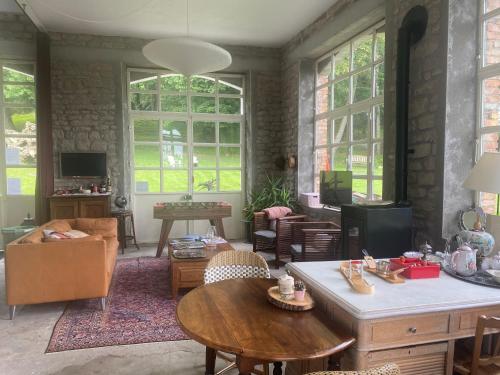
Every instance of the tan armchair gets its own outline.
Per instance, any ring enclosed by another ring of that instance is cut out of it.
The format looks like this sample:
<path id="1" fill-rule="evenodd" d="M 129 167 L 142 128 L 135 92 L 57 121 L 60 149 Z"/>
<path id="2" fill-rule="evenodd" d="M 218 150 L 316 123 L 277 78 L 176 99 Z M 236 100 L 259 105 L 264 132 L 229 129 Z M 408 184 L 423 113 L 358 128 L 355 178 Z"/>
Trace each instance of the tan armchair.
<path id="1" fill-rule="evenodd" d="M 330 371 L 314 372 L 306 375 L 400 375 L 400 370 L 398 366 L 392 362 L 381 367 L 371 369 L 367 370 L 355 371 Z"/>
<path id="2" fill-rule="evenodd" d="M 341 231 L 339 226 L 332 222 L 296 222 L 291 224 L 292 241 L 291 242 L 290 251 L 292 258 L 292 262 L 299 261 L 317 261 L 336 260 L 340 259 L 340 249 Z"/>
<path id="3" fill-rule="evenodd" d="M 286 257 L 290 257 L 290 246 L 292 242 L 292 231 L 291 224 L 297 222 L 302 222 L 307 219 L 307 215 L 300 215 L 293 213 L 284 217 L 276 219 L 276 226 L 274 229 L 271 225 L 271 220 L 269 220 L 264 212 L 255 212 L 254 217 L 253 251 L 271 251 L 275 253 L 275 268 L 278 269 L 280 264 L 280 258 Z"/>

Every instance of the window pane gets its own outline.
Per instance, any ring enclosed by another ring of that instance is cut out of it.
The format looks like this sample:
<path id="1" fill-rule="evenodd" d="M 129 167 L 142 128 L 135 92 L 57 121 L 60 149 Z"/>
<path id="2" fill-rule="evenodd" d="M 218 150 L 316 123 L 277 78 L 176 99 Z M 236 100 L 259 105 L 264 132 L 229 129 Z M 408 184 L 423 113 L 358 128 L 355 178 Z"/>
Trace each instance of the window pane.
<path id="1" fill-rule="evenodd" d="M 376 176 L 383 176 L 383 144 L 381 143 L 377 143 L 372 147 L 374 147 L 373 160 L 373 175 Z"/>
<path id="2" fill-rule="evenodd" d="M 483 64 L 484 66 L 492 64 L 500 63 L 500 46 L 499 42 L 500 38 L 500 16 L 496 16 L 491 18 L 490 18 L 484 22 L 484 29 Z"/>
<path id="3" fill-rule="evenodd" d="M 7 63 L 3 65 L 3 82 L 34 82 L 34 64 L 25 64 Z"/>
<path id="4" fill-rule="evenodd" d="M 152 192 L 156 193 L 160 191 L 160 171 L 156 171 L 136 170 L 135 173 L 135 184 L 137 193 Z"/>
<path id="5" fill-rule="evenodd" d="M 193 187 L 195 191 L 217 191 L 216 180 L 216 170 L 195 170 L 193 173 L 194 181 L 194 185 Z"/>
<path id="6" fill-rule="evenodd" d="M 157 90 L 157 75 L 154 73 L 146 72 L 142 72 L 130 71 L 130 89 L 137 90 Z"/>
<path id="7" fill-rule="evenodd" d="M 328 142 L 328 119 L 324 119 L 316 121 L 315 126 L 315 144 L 318 145 L 326 145 Z"/>
<path id="8" fill-rule="evenodd" d="M 352 169 L 353 175 L 368 175 L 368 145 L 357 145 L 352 147 L 352 152 L 351 159 Z"/>
<path id="9" fill-rule="evenodd" d="M 160 150 L 159 145 L 134 145 L 134 159 L 136 167 L 160 167 Z"/>
<path id="10" fill-rule="evenodd" d="M 330 155 L 329 149 L 325 148 L 320 149 L 316 150 L 316 159 L 315 166 L 316 172 L 318 175 L 320 171 L 328 171 L 332 170 Z"/>
<path id="11" fill-rule="evenodd" d="M 237 115 L 242 114 L 241 101 L 243 100 L 239 98 L 229 98 L 221 97 L 223 98 L 219 98 L 219 113 L 224 114 L 233 114 Z"/>
<path id="12" fill-rule="evenodd" d="M 372 45 L 373 39 L 371 33 L 370 35 L 366 35 L 359 38 L 353 42 L 353 69 L 357 69 L 371 63 L 372 59 Z"/>
<path id="13" fill-rule="evenodd" d="M 333 170 L 338 171 L 346 171 L 348 170 L 347 166 L 349 165 L 347 164 L 348 158 L 348 147 L 346 146 L 338 146 L 340 147 L 335 147 L 332 149 L 332 153 L 333 165 L 334 166 Z"/>
<path id="14" fill-rule="evenodd" d="M 166 91 L 184 93 L 187 89 L 187 77 L 179 74 L 165 74 L 160 77 L 160 86 L 161 90 Z"/>
<path id="15" fill-rule="evenodd" d="M 191 98 L 191 111 L 195 113 L 215 113 L 215 98 L 213 97 L 198 97 L 196 96 Z"/>
<path id="16" fill-rule="evenodd" d="M 219 147 L 219 159 L 220 157 L 219 167 L 241 167 L 240 151 L 240 147 Z"/>
<path id="17" fill-rule="evenodd" d="M 36 168 L 6 168 L 7 186 L 7 195 L 35 195 L 36 177 Z"/>
<path id="18" fill-rule="evenodd" d="M 483 82 L 482 99 L 482 127 L 496 126 L 500 126 L 500 108 L 498 104 L 500 100 L 500 76 L 496 76 L 491 78 L 485 79 Z"/>
<path id="19" fill-rule="evenodd" d="M 147 94 L 133 93 L 131 96 L 131 110 L 148 111 L 155 111 L 158 109 L 157 104 L 157 94 Z"/>
<path id="20" fill-rule="evenodd" d="M 144 120 L 134 120 L 134 141 L 142 141 L 159 142 L 159 120 Z"/>
<path id="21" fill-rule="evenodd" d="M 215 93 L 215 80 L 214 78 L 198 76 L 193 76 L 191 79 L 191 91 L 197 93 Z"/>
<path id="22" fill-rule="evenodd" d="M 384 91 L 384 73 L 385 75 L 384 68 L 384 63 L 383 63 L 376 66 L 375 67 L 375 96 L 383 95 Z"/>
<path id="23" fill-rule="evenodd" d="M 347 74 L 350 70 L 349 65 L 350 46 L 346 45 L 337 52 L 334 55 L 334 72 L 335 78 Z"/>
<path id="24" fill-rule="evenodd" d="M 177 120 L 166 120 L 162 122 L 162 137 L 163 141 L 178 142 L 183 142 L 183 143 L 187 142 L 187 124 L 185 121 Z"/>
<path id="25" fill-rule="evenodd" d="M 35 102 L 35 93 L 33 85 L 17 85 L 5 84 L 3 90 L 5 103 L 9 103 L 24 104 L 30 106 L 34 106 Z"/>
<path id="26" fill-rule="evenodd" d="M 197 143 L 216 143 L 216 122 L 208 122 L 194 121 L 193 124 L 193 141 Z"/>
<path id="27" fill-rule="evenodd" d="M 354 103 L 371 98 L 372 89 L 371 74 L 371 70 L 367 69 L 357 74 L 353 75 L 353 103 Z"/>
<path id="28" fill-rule="evenodd" d="M 365 179 L 354 179 L 353 177 L 352 187 L 353 193 L 358 193 L 361 197 L 366 198 L 367 194 L 367 180 Z"/>
<path id="29" fill-rule="evenodd" d="M 382 29 L 377 30 L 375 37 L 375 60 L 383 59 L 385 55 L 385 28 L 380 28 Z"/>
<path id="30" fill-rule="evenodd" d="M 220 94 L 233 94 L 242 95 L 243 93 L 243 79 L 240 77 L 221 77 L 223 78 L 219 78 L 218 85 L 218 89 Z"/>
<path id="31" fill-rule="evenodd" d="M 5 137 L 6 151 L 6 165 L 24 165 L 28 166 L 32 165 L 36 165 L 36 138 L 17 138 Z"/>
<path id="32" fill-rule="evenodd" d="M 322 85 L 326 83 L 331 79 L 332 71 L 331 61 L 331 57 L 330 56 L 317 63 L 317 70 L 316 85 L 318 86 Z"/>
<path id="33" fill-rule="evenodd" d="M 188 149 L 186 145 L 176 144 L 171 143 L 163 144 L 163 168 L 188 168 Z"/>
<path id="34" fill-rule="evenodd" d="M 498 198 L 499 200 L 499 195 L 491 193 L 481 193 L 480 196 L 480 206 L 486 214 L 499 215 L 500 213 L 496 211 L 498 206 L 497 204 Z"/>
<path id="35" fill-rule="evenodd" d="M 220 191 L 241 191 L 241 170 L 232 170 L 230 171 L 219 171 L 220 179 Z"/>
<path id="36" fill-rule="evenodd" d="M 240 122 L 220 122 L 219 125 L 219 143 L 240 144 Z"/>
<path id="37" fill-rule="evenodd" d="M 331 90 L 331 86 L 329 85 L 316 90 L 316 95 L 315 108 L 316 114 L 319 114 L 327 112 L 330 110 Z"/>
<path id="38" fill-rule="evenodd" d="M 216 147 L 203 147 L 197 146 L 193 148 L 193 166 L 200 168 L 212 168 L 216 167 Z"/>
<path id="39" fill-rule="evenodd" d="M 368 112 L 362 112 L 353 114 L 352 119 L 353 137 L 353 141 L 358 141 L 367 140 L 369 137 L 369 131 L 370 127 L 369 116 Z"/>
<path id="40" fill-rule="evenodd" d="M 372 199 L 382 199 L 383 189 L 383 181 L 381 180 L 373 180 L 372 183 L 372 192 L 373 196 Z"/>
<path id="41" fill-rule="evenodd" d="M 167 95 L 161 95 L 161 110 L 164 112 L 173 112 L 182 113 L 187 112 L 187 96 Z"/>
<path id="42" fill-rule="evenodd" d="M 500 152 L 500 133 L 490 133 L 482 135 L 481 142 L 482 140 L 482 152 Z"/>
<path id="43" fill-rule="evenodd" d="M 188 170 L 163 170 L 163 191 L 168 193 L 173 192 L 188 192 Z"/>
<path id="44" fill-rule="evenodd" d="M 6 120 L 5 123 L 5 134 L 17 134 L 36 135 L 36 113 L 35 108 L 6 108 L 5 111 Z"/>
<path id="45" fill-rule="evenodd" d="M 336 119 L 333 122 L 333 143 L 344 143 L 349 141 L 349 132 L 347 120 L 347 116 L 344 116 L 344 117 Z"/>
<path id="46" fill-rule="evenodd" d="M 500 7 L 500 1 L 498 0 L 484 0 L 485 2 L 485 12 L 488 12 L 496 9 Z"/>
<path id="47" fill-rule="evenodd" d="M 336 109 L 348 104 L 349 100 L 349 78 L 340 81 L 334 84 L 334 108 Z"/>
<path id="48" fill-rule="evenodd" d="M 384 106 L 382 103 L 381 105 L 375 106 L 374 109 L 375 114 L 374 115 L 375 119 L 374 120 L 375 129 L 374 130 L 374 138 L 383 140 L 384 132 Z"/>

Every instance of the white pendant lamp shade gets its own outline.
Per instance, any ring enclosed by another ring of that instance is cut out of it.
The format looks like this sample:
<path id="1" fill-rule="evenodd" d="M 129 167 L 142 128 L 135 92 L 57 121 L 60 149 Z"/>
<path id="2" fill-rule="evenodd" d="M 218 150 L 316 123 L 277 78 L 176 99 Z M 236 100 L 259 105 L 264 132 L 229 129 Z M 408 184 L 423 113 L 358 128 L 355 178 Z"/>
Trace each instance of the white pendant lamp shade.
<path id="1" fill-rule="evenodd" d="M 500 153 L 485 152 L 473 168 L 464 183 L 464 187 L 477 191 L 498 194 L 500 194 Z"/>
<path id="2" fill-rule="evenodd" d="M 158 65 L 188 76 L 218 71 L 226 68 L 231 64 L 232 60 L 230 53 L 222 48 L 213 44 L 197 39 L 186 37 L 177 37 L 154 40 L 143 47 L 143 55 L 150 61 Z"/>

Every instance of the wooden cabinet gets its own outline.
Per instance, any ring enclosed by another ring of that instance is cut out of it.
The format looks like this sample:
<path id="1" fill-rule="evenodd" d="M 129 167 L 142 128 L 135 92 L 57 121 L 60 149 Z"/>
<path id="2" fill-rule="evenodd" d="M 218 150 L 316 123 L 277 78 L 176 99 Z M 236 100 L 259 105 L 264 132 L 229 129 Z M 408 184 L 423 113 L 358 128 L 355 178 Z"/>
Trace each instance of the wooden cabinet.
<path id="1" fill-rule="evenodd" d="M 50 214 L 51 220 L 56 219 L 89 218 L 110 217 L 110 195 L 97 195 L 93 196 L 83 195 L 68 195 L 66 196 L 55 196 L 49 198 L 50 204 Z"/>

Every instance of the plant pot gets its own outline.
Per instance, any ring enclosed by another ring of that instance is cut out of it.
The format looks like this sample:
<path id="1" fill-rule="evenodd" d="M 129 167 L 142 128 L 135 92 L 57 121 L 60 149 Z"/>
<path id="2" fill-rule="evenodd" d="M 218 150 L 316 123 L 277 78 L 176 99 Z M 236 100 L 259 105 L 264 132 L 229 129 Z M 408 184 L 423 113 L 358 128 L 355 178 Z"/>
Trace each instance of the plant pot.
<path id="1" fill-rule="evenodd" d="M 305 295 L 305 290 L 301 290 L 299 291 L 295 290 L 294 293 L 294 299 L 299 302 L 300 302 L 304 301 Z"/>

